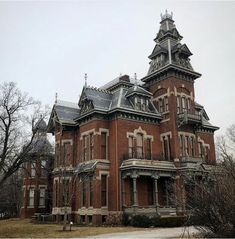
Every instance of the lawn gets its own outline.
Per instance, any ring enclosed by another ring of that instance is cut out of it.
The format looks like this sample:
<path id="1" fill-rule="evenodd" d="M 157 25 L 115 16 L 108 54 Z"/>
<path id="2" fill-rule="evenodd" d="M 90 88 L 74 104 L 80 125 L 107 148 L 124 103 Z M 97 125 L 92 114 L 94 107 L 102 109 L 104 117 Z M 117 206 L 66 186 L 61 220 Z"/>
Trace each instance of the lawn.
<path id="1" fill-rule="evenodd" d="M 29 220 L 11 219 L 7 220 L 0 220 L 0 238 L 6 237 L 10 238 L 16 237 L 21 238 L 25 237 L 29 238 L 34 237 L 46 238 L 51 237 L 55 238 L 64 237 L 62 238 L 69 237 L 83 237 L 96 235 L 100 234 L 120 232 L 135 231 L 139 228 L 127 227 L 78 227 L 74 226 L 72 231 L 62 231 L 62 225 L 54 224 L 32 224 Z"/>

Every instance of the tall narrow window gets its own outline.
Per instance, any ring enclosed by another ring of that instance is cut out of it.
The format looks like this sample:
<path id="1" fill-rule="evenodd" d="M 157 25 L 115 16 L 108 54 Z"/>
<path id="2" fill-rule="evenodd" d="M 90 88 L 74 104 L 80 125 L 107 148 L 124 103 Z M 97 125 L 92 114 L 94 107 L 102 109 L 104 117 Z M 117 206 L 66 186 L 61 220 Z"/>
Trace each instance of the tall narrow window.
<path id="1" fill-rule="evenodd" d="M 159 101 L 159 111 L 161 114 L 164 110 L 163 109 L 164 106 L 163 103 L 163 99 L 160 98 Z"/>
<path id="2" fill-rule="evenodd" d="M 160 112 L 159 105 L 159 101 L 156 101 L 155 105 L 157 110 Z"/>
<path id="3" fill-rule="evenodd" d="M 55 184 L 55 207 L 59 206 L 58 205 L 58 192 L 59 194 L 58 189 L 58 182 L 56 179 Z"/>
<path id="4" fill-rule="evenodd" d="M 65 142 L 64 145 L 64 150 L 63 161 L 63 165 L 64 165 L 68 164 L 70 156 L 70 143 L 69 142 Z"/>
<path id="5" fill-rule="evenodd" d="M 205 147 L 205 158 L 208 162 L 209 160 L 209 147 Z"/>
<path id="6" fill-rule="evenodd" d="M 183 157 L 185 155 L 184 148 L 185 150 L 184 143 L 184 136 L 182 135 L 180 135 L 181 143 L 181 153 Z"/>
<path id="7" fill-rule="evenodd" d="M 187 136 L 185 136 L 185 151 L 187 157 L 189 154 L 189 137 Z"/>
<path id="8" fill-rule="evenodd" d="M 129 158 L 134 158 L 134 137 L 133 136 L 129 136 L 128 140 L 129 150 Z"/>
<path id="9" fill-rule="evenodd" d="M 42 206 L 40 207 L 45 206 L 45 194 L 46 190 L 45 187 L 40 187 L 40 193 L 39 202 L 39 206 Z"/>
<path id="10" fill-rule="evenodd" d="M 171 158 L 171 149 L 170 140 L 170 136 L 168 135 L 166 136 L 164 136 L 163 139 L 164 155 L 165 160 L 170 160 Z"/>
<path id="11" fill-rule="evenodd" d="M 34 188 L 29 188 L 29 206 L 34 206 L 34 192 L 35 192 Z"/>
<path id="12" fill-rule="evenodd" d="M 187 108 L 188 112 L 190 112 L 190 108 L 192 107 L 190 107 L 191 101 L 189 97 L 187 100 Z"/>
<path id="13" fill-rule="evenodd" d="M 82 145 L 82 160 L 85 161 L 87 160 L 87 136 L 85 136 L 87 135 L 83 136 Z"/>
<path id="14" fill-rule="evenodd" d="M 202 142 L 200 142 L 198 143 L 199 151 L 199 157 L 203 158 L 204 153 L 203 150 L 204 152 Z"/>
<path id="15" fill-rule="evenodd" d="M 60 146 L 57 142 L 55 150 L 55 167 L 58 167 L 60 163 L 59 161 L 60 157 Z"/>
<path id="16" fill-rule="evenodd" d="M 168 111 L 169 109 L 168 101 L 168 97 L 166 95 L 165 98 L 165 111 Z"/>
<path id="17" fill-rule="evenodd" d="M 180 113 L 181 112 L 180 105 L 180 100 L 181 102 L 180 98 L 182 97 L 178 96 L 177 97 L 177 113 Z"/>
<path id="18" fill-rule="evenodd" d="M 89 200 L 90 198 L 89 203 L 90 208 L 92 205 L 93 207 L 93 198 L 94 184 L 93 178 L 91 175 L 89 178 L 89 183 L 90 195 Z"/>
<path id="19" fill-rule="evenodd" d="M 63 182 L 63 194 L 62 196 L 63 206 L 67 206 L 69 202 L 69 180 L 67 179 L 65 179 L 61 182 Z"/>
<path id="20" fill-rule="evenodd" d="M 101 206 L 107 206 L 107 175 L 101 175 Z"/>
<path id="21" fill-rule="evenodd" d="M 101 135 L 101 159 L 107 159 L 107 134 L 106 132 L 102 132 Z"/>
<path id="22" fill-rule="evenodd" d="M 137 153 L 136 157 L 139 159 L 142 159 L 143 157 L 143 135 L 139 133 L 138 133 L 136 137 L 136 155 Z"/>
<path id="23" fill-rule="evenodd" d="M 85 207 L 86 203 L 86 187 L 85 180 L 83 180 L 82 185 L 82 206 Z"/>
<path id="24" fill-rule="evenodd" d="M 36 163 L 34 162 L 32 163 L 31 164 L 31 177 L 35 177 L 36 173 Z"/>
<path id="25" fill-rule="evenodd" d="M 152 156 L 151 158 L 152 155 L 151 154 L 151 139 L 148 138 L 146 142 L 146 159 L 151 160 Z"/>
<path id="26" fill-rule="evenodd" d="M 47 175 L 46 161 L 47 160 L 41 160 L 41 177 L 46 177 Z"/>
<path id="27" fill-rule="evenodd" d="M 136 109 L 139 110 L 141 109 L 141 101 L 140 97 L 136 97 L 135 99 Z"/>
<path id="28" fill-rule="evenodd" d="M 90 154 L 90 160 L 93 160 L 94 158 L 94 135 L 92 132 L 90 135 L 90 146 L 89 144 L 90 148 L 90 151 L 89 149 L 90 152 L 89 151 Z"/>
<path id="29" fill-rule="evenodd" d="M 182 111 L 185 112 L 186 110 L 186 98 L 184 97 L 182 97 Z"/>
<path id="30" fill-rule="evenodd" d="M 194 137 L 190 137 L 190 141 L 191 151 L 191 156 L 195 156 L 195 151 L 194 146 L 195 148 L 194 143 Z"/>

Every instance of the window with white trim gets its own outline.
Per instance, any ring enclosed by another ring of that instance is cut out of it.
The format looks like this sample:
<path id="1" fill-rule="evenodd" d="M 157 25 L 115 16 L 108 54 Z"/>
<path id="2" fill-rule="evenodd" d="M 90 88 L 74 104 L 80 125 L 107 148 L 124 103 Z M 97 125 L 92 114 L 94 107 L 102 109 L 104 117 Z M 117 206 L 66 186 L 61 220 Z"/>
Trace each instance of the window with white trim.
<path id="1" fill-rule="evenodd" d="M 34 206 L 34 197 L 35 191 L 34 187 L 30 187 L 29 190 L 29 206 Z"/>
<path id="2" fill-rule="evenodd" d="M 44 187 L 40 187 L 39 203 L 39 206 L 45 206 L 45 202 L 46 188 Z"/>

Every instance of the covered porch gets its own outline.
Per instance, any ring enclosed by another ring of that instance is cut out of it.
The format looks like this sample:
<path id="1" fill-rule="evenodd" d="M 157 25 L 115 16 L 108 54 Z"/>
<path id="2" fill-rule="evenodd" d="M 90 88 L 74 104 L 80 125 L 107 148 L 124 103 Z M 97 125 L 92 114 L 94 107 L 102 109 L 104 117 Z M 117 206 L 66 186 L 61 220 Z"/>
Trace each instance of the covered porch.
<path id="1" fill-rule="evenodd" d="M 121 167 L 122 189 L 122 207 L 124 212 L 130 214 L 149 214 L 165 216 L 170 215 L 172 216 L 177 214 L 178 207 L 177 203 L 176 180 L 176 175 L 175 167 L 173 163 L 169 162 L 164 163 L 163 161 L 157 163 L 152 161 L 151 167 L 143 167 L 144 160 L 134 160 L 132 159 L 130 163 L 129 160 L 124 161 Z M 169 166 L 163 169 L 160 165 L 163 166 Z"/>

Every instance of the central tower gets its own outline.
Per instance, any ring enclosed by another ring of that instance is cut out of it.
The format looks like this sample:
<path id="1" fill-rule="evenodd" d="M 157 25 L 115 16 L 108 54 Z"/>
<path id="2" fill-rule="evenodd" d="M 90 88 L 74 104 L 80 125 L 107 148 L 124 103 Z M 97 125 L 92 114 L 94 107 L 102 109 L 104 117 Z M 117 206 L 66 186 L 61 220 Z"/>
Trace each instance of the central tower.
<path id="1" fill-rule="evenodd" d="M 175 26 L 172 12 L 170 15 L 166 10 L 165 14 L 161 15 L 160 28 L 154 40 L 156 44 L 152 52 L 149 57 L 150 61 L 149 69 L 147 74 L 142 80 L 146 89 L 150 91 L 153 95 L 153 101 L 156 107 L 163 117 L 160 126 L 162 144 L 165 157 L 169 160 L 179 159 L 183 157 L 194 157 L 199 155 L 198 143 L 203 136 L 198 136 L 199 132 L 204 132 L 211 133 L 212 138 L 208 139 L 213 146 L 211 152 L 207 152 L 207 149 L 203 149 L 203 153 L 215 161 L 213 133 L 217 128 L 211 125 L 208 121 L 209 119 L 203 107 L 195 102 L 194 83 L 195 79 L 199 78 L 201 74 L 195 71 L 192 66 L 189 58 L 192 54 L 187 45 L 181 43 L 182 37 Z"/>

